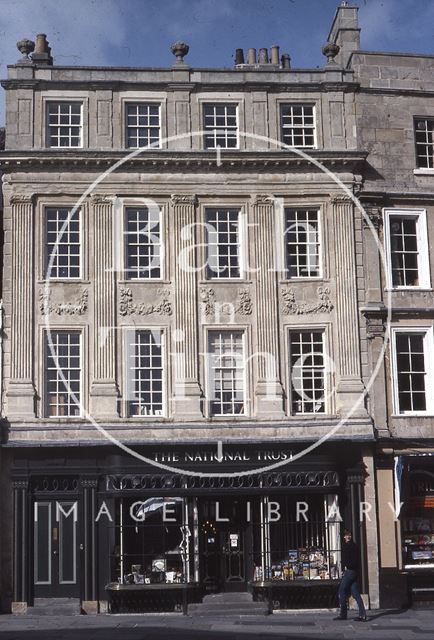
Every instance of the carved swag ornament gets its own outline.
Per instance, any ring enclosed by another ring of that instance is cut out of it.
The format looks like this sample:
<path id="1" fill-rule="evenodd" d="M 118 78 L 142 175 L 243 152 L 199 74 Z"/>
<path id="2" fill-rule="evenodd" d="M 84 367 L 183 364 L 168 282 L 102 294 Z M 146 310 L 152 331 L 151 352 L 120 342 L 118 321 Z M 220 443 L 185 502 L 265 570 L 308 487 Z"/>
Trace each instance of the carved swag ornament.
<path id="1" fill-rule="evenodd" d="M 283 301 L 282 313 L 286 315 L 294 315 L 326 313 L 330 313 L 334 307 L 329 297 L 330 293 L 330 288 L 321 286 L 317 288 L 317 292 L 319 300 L 313 303 L 301 303 L 296 301 L 294 290 L 290 288 L 281 288 L 281 294 Z"/>
<path id="2" fill-rule="evenodd" d="M 155 304 L 147 304 L 143 302 L 138 303 L 133 301 L 133 295 L 131 289 L 126 287 L 120 287 L 120 296 L 119 311 L 120 315 L 124 316 L 136 314 L 144 316 L 154 314 L 154 313 L 162 315 L 172 315 L 172 305 L 168 298 L 170 294 L 168 290 L 164 289 L 158 289 L 157 291 L 158 295 L 162 296 L 162 300 L 161 300 Z"/>
<path id="3" fill-rule="evenodd" d="M 201 288 L 200 293 L 201 301 L 204 306 L 204 312 L 206 316 L 215 315 L 217 306 L 220 314 L 228 315 L 232 315 L 235 313 L 246 316 L 250 316 L 253 310 L 253 306 L 249 291 L 246 289 L 238 289 L 238 298 L 234 306 L 231 302 L 227 302 L 217 303 L 215 297 L 215 291 L 211 288 Z"/>
<path id="4" fill-rule="evenodd" d="M 44 288 L 39 291 L 40 309 L 42 315 L 47 315 L 51 313 L 55 313 L 58 315 L 82 315 L 88 310 L 88 292 L 85 288 L 75 302 L 68 302 L 52 303 L 51 298 L 51 290 L 47 292 Z"/>

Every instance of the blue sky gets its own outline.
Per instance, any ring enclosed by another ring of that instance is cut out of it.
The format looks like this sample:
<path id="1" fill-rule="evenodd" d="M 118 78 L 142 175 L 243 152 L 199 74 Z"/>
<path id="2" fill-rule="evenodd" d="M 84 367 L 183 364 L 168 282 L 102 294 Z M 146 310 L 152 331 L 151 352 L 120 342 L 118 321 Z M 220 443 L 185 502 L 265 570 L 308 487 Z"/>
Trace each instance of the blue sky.
<path id="1" fill-rule="evenodd" d="M 279 44 L 282 52 L 290 53 L 293 67 L 316 67 L 324 64 L 321 48 L 325 41 L 339 0 L 0 0 L 0 76 L 6 77 L 6 64 L 15 63 L 19 56 L 15 42 L 24 37 L 33 39 L 38 32 L 47 33 L 56 63 L 71 65 L 170 66 L 174 60 L 168 46 L 177 39 L 182 39 L 190 45 L 190 52 L 186 60 L 193 67 L 221 66 L 232 67 L 235 48 L 264 47 Z M 434 0 L 359 0 L 358 4 L 363 49 L 374 50 L 406 51 L 434 54 Z"/>

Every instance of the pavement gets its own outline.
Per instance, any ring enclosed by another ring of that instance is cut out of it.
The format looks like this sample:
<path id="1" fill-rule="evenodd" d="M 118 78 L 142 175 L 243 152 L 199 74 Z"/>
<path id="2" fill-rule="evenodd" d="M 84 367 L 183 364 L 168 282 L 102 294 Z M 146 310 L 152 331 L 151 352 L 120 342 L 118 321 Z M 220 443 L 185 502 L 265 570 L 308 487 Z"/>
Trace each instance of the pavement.
<path id="1" fill-rule="evenodd" d="M 0 615 L 0 640 L 197 640 L 326 640 L 414 640 L 419 639 L 434 640 L 434 610 L 368 611 L 368 621 L 364 623 L 355 621 L 356 612 L 350 612 L 348 621 L 334 621 L 335 611 L 281 611 L 269 616 L 228 616 L 208 618 L 167 614 L 111 615 L 85 616 L 33 616 L 28 614 L 22 616 Z"/>

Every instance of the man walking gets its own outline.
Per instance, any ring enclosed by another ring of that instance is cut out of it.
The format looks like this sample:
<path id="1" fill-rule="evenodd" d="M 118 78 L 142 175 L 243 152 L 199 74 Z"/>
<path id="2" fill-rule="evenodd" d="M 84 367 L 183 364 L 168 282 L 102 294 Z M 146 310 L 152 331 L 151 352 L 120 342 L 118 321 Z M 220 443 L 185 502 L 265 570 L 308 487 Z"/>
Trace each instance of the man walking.
<path id="1" fill-rule="evenodd" d="M 342 550 L 342 570 L 344 571 L 339 588 L 338 594 L 340 609 L 340 613 L 336 620 L 347 620 L 347 601 L 350 593 L 356 601 L 359 609 L 359 616 L 355 619 L 358 621 L 366 621 L 367 619 L 365 607 L 359 591 L 357 580 L 359 569 L 359 555 L 358 548 L 352 539 L 352 533 L 346 529 L 344 532 Z"/>

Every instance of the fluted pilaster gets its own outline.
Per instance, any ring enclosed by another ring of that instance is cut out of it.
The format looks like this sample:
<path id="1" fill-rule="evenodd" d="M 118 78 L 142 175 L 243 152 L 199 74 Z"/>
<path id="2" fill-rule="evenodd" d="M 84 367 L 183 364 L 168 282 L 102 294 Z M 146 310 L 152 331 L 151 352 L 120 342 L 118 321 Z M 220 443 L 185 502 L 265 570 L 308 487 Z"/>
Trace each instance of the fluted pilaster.
<path id="1" fill-rule="evenodd" d="M 256 281 L 257 327 L 257 353 L 258 381 L 256 389 L 257 403 L 257 414 L 269 417 L 284 417 L 283 406 L 283 394 L 282 387 L 279 377 L 279 336 L 276 259 L 275 252 L 275 213 L 273 199 L 267 196 L 256 196 L 253 201 L 254 241 L 254 253 L 256 257 L 256 265 L 257 272 Z"/>
<path id="2" fill-rule="evenodd" d="M 174 300 L 174 342 L 173 346 L 175 379 L 174 408 L 175 416 L 180 419 L 200 418 L 202 414 L 200 407 L 201 390 L 198 381 L 198 331 L 197 327 L 198 305 L 196 274 L 193 268 L 195 264 L 193 260 L 196 250 L 195 229 L 197 196 L 185 195 L 171 195 L 172 225 L 174 236 L 175 267 Z"/>
<path id="3" fill-rule="evenodd" d="M 335 245 L 336 273 L 336 312 L 337 318 L 338 364 L 337 407 L 340 412 L 344 412 L 353 408 L 363 390 L 363 384 L 361 378 L 360 342 L 357 295 L 354 220 L 353 202 L 350 197 L 343 195 L 336 195 L 331 198 L 333 210 L 333 226 Z M 365 415 L 365 411 L 362 405 L 356 413 Z"/>
<path id="4" fill-rule="evenodd" d="M 94 236 L 94 253 L 93 257 L 94 275 L 94 370 L 91 391 L 91 413 L 94 417 L 107 418 L 114 417 L 117 412 L 117 404 L 118 392 L 116 383 L 115 356 L 115 331 L 116 321 L 115 298 L 115 278 L 113 248 L 113 221 L 112 204 L 109 199 L 96 195 L 91 198 Z"/>
<path id="5" fill-rule="evenodd" d="M 33 267 L 34 253 L 34 208 L 33 197 L 29 195 L 14 195 L 10 201 L 12 212 L 11 239 L 12 267 L 11 290 L 11 358 L 10 379 L 7 392 L 8 400 L 8 416 L 27 418 L 34 417 L 34 398 L 35 394 L 33 378 L 33 363 L 34 359 L 33 346 L 33 317 L 34 271 Z"/>

